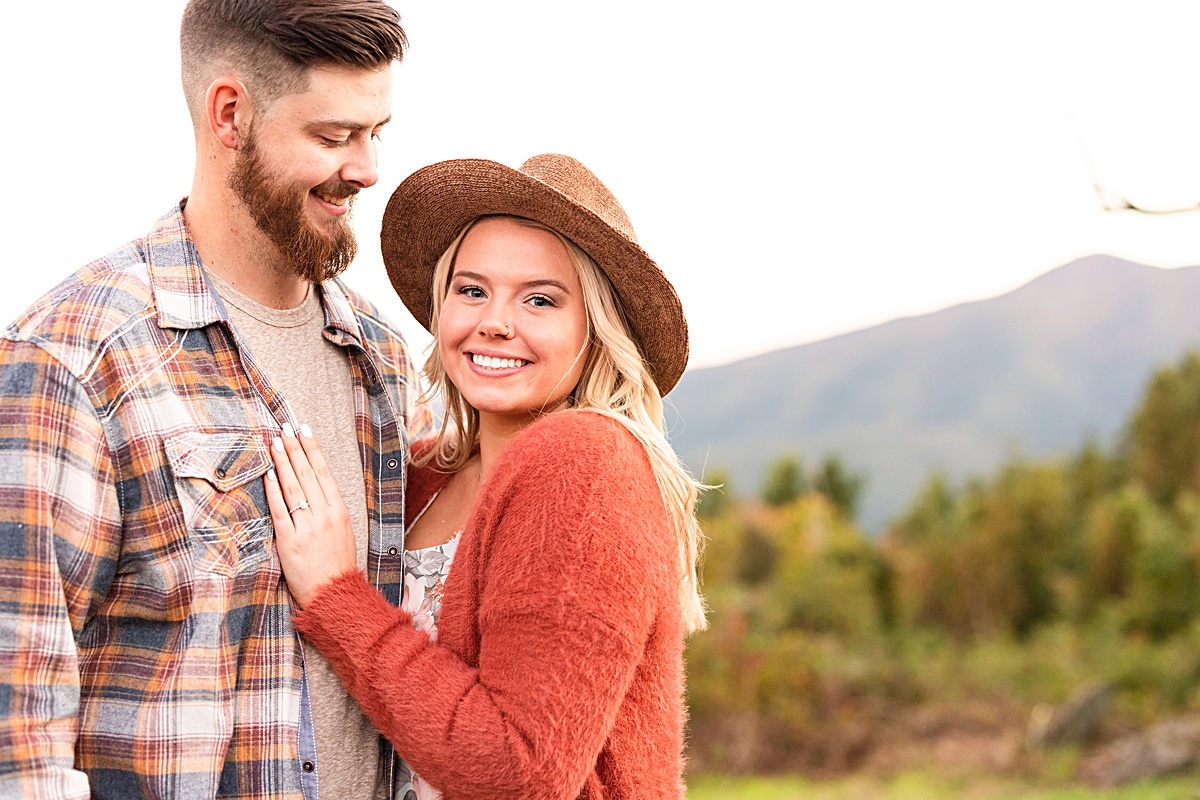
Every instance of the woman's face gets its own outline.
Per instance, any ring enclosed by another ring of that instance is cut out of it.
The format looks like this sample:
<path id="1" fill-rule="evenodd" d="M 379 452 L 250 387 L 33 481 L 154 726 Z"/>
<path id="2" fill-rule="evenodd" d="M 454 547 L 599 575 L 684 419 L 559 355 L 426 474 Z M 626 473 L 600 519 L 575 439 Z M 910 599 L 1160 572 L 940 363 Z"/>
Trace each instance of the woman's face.
<path id="1" fill-rule="evenodd" d="M 569 395 L 578 382 L 588 354 L 588 327 L 579 277 L 563 243 L 551 232 L 523 225 L 511 218 L 499 217 L 481 220 L 462 240 L 438 322 L 439 350 L 447 375 L 466 401 L 480 413 L 481 425 L 507 418 L 510 423 L 527 424 L 538 412 L 553 410 Z"/>

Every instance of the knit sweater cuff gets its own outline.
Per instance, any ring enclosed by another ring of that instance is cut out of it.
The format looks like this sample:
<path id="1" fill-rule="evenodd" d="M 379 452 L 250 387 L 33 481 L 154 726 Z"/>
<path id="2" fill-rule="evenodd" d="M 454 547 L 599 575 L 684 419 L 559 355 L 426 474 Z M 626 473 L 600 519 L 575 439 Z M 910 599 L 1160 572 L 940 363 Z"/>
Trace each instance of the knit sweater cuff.
<path id="1" fill-rule="evenodd" d="M 294 615 L 294 624 L 301 634 L 337 668 L 340 664 L 351 666 L 347 657 L 368 652 L 388 630 L 400 623 L 411 625 L 408 614 L 388 603 L 382 595 L 368 583 L 360 569 L 345 572 L 321 588 L 313 599 L 305 608 Z"/>

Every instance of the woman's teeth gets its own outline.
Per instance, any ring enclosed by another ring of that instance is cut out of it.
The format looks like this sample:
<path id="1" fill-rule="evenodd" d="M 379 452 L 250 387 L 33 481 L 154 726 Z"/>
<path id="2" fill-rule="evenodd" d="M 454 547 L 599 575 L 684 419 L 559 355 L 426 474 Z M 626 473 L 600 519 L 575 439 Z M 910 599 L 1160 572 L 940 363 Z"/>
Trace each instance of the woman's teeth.
<path id="1" fill-rule="evenodd" d="M 498 358 L 476 354 L 472 354 L 472 362 L 479 366 L 490 369 L 504 369 L 520 367 L 528 363 L 527 361 L 519 359 Z"/>

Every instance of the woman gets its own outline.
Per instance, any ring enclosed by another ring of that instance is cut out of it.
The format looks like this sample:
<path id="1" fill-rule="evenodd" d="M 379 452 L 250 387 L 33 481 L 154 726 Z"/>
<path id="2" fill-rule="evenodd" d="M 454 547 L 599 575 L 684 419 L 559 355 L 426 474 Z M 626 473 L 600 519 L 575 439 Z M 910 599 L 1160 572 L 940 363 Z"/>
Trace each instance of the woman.
<path id="1" fill-rule="evenodd" d="M 682 636 L 704 624 L 695 571 L 700 535 L 693 513 L 697 484 L 679 464 L 662 431 L 662 397 L 677 383 L 687 359 L 687 326 L 673 288 L 637 243 L 625 212 L 599 180 L 573 158 L 543 154 L 515 170 L 479 159 L 444 162 L 420 170 L 397 187 L 384 218 L 384 255 L 393 284 L 410 310 L 435 336 L 426 372 L 447 410 L 440 436 L 414 445 L 406 498 L 405 595 L 400 610 L 389 605 L 355 568 L 354 545 L 340 496 L 308 428 L 275 440 L 267 491 L 286 580 L 298 606 L 297 629 L 327 657 L 374 723 L 396 746 L 416 798 L 682 798 Z"/>

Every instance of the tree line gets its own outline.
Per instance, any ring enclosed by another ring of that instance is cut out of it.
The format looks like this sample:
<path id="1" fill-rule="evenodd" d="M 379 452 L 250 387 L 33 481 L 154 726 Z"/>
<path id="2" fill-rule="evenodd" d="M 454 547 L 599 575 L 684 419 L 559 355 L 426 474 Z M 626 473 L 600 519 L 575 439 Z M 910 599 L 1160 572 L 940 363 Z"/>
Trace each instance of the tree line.
<path id="1" fill-rule="evenodd" d="M 809 471 L 798 456 L 781 457 L 771 468 L 757 497 L 738 499 L 730 489 L 709 491 L 697 507 L 708 539 L 702 575 L 711 610 L 712 630 L 692 638 L 688 658 L 693 760 L 701 767 L 725 769 L 791 768 L 852 758 L 856 731 L 908 709 L 970 695 L 1017 707 L 1058 699 L 1081 681 L 1102 678 L 1127 691 L 1126 712 L 1151 716 L 1200 704 L 1200 505 L 1200 352 L 1187 352 L 1179 361 L 1156 370 L 1122 432 L 1108 445 L 1092 440 L 1062 459 L 1031 460 L 1015 456 L 994 473 L 955 484 L 943 475 L 932 475 L 909 506 L 878 540 L 865 536 L 853 521 L 863 480 L 830 455 Z"/>

